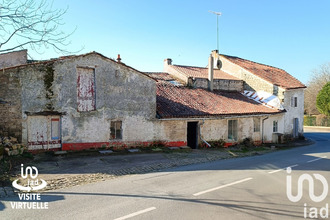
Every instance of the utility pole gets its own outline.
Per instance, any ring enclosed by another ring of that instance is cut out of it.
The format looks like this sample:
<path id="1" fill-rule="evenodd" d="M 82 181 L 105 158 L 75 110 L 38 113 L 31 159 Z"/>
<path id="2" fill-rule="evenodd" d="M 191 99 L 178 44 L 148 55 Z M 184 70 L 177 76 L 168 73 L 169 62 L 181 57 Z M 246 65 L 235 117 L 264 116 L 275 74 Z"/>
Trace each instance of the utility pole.
<path id="1" fill-rule="evenodd" d="M 220 12 L 208 11 L 211 13 L 215 14 L 217 18 L 217 49 L 219 53 L 219 28 L 218 21 L 218 17 L 222 15 L 222 13 Z"/>

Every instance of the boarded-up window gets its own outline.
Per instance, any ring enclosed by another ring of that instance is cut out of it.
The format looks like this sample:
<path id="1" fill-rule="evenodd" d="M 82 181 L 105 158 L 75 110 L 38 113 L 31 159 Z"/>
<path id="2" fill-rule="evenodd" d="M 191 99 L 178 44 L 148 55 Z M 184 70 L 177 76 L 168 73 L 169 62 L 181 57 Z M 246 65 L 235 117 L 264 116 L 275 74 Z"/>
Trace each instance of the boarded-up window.
<path id="1" fill-rule="evenodd" d="M 110 135 L 111 139 L 122 139 L 122 122 L 120 121 L 112 121 L 111 123 L 110 130 L 111 134 Z"/>
<path id="2" fill-rule="evenodd" d="M 254 132 L 260 132 L 260 118 L 253 118 L 254 126 Z"/>
<path id="3" fill-rule="evenodd" d="M 237 135 L 238 133 L 237 120 L 228 120 L 228 139 L 233 141 L 237 141 L 238 139 L 238 135 Z"/>
<path id="4" fill-rule="evenodd" d="M 94 69 L 90 68 L 84 68 L 78 67 L 77 70 L 77 95 L 78 111 L 82 112 L 85 111 L 91 111 L 96 109 L 95 106 L 95 76 Z"/>
<path id="5" fill-rule="evenodd" d="M 61 138 L 59 137 L 60 131 L 60 126 L 59 119 L 51 119 L 51 139 L 54 140 L 58 140 Z"/>

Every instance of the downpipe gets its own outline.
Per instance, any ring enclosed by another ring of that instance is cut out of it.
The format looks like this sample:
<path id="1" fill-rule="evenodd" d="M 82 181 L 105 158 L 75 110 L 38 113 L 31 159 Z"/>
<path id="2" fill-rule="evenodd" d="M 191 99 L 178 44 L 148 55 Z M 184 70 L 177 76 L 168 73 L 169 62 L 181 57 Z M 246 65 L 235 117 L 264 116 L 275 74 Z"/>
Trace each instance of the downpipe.
<path id="1" fill-rule="evenodd" d="M 211 148 L 211 145 L 206 141 L 202 138 L 201 131 L 201 125 L 203 125 L 205 121 L 203 119 L 202 123 L 199 123 L 199 136 L 202 141 L 210 148 Z"/>

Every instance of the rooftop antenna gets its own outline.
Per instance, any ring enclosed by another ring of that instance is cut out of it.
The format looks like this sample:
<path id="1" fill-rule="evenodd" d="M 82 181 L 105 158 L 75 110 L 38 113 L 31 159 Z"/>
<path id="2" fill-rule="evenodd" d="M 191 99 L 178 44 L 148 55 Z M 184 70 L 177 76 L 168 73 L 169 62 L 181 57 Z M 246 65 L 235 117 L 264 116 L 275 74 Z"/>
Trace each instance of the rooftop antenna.
<path id="1" fill-rule="evenodd" d="M 219 30 L 218 21 L 218 17 L 222 15 L 222 13 L 220 12 L 208 11 L 211 13 L 215 14 L 217 18 L 217 50 L 219 53 Z"/>

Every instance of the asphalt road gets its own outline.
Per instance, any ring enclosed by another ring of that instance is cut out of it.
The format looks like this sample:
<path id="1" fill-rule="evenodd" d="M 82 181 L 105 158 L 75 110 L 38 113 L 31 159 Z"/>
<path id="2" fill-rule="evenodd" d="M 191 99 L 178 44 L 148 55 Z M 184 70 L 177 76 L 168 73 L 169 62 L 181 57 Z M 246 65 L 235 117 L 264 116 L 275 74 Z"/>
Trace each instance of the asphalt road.
<path id="1" fill-rule="evenodd" d="M 304 215 L 308 217 L 327 217 L 330 200 L 328 196 L 320 202 L 316 202 L 311 199 L 309 193 L 319 196 L 328 189 L 312 174 L 321 174 L 330 184 L 330 133 L 307 130 L 305 136 L 315 141 L 314 145 L 295 148 L 258 156 L 216 161 L 209 163 L 185 166 L 154 173 L 128 176 L 96 183 L 53 191 L 41 194 L 41 202 L 48 202 L 48 210 L 28 209 L 14 209 L 10 206 L 16 201 L 20 201 L 18 197 L 9 198 L 4 201 L 0 201 L 0 219 L 158 219 L 304 219 Z M 291 202 L 287 196 L 287 176 L 292 178 L 292 195 L 298 195 L 298 178 L 309 175 L 314 185 L 310 184 L 305 180 L 303 184 L 302 197 L 298 202 Z M 293 171 L 288 175 L 286 169 L 289 165 Z"/>

